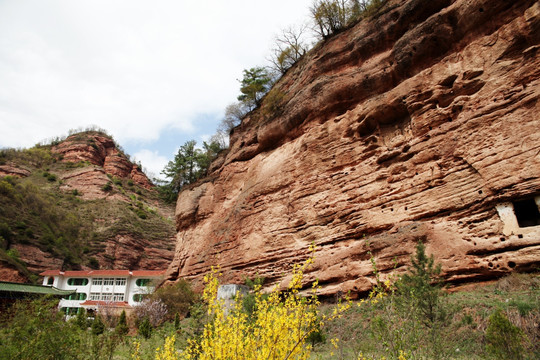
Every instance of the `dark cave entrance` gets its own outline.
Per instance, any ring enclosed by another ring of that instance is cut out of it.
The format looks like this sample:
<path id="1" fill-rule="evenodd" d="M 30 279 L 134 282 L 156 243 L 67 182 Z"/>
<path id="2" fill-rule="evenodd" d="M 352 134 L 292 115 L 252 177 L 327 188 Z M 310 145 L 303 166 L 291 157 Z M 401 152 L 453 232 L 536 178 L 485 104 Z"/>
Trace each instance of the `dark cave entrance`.
<path id="1" fill-rule="evenodd" d="M 540 225 L 540 212 L 536 203 L 534 199 L 524 199 L 526 200 L 517 201 L 513 202 L 514 210 L 519 226 L 520 227 L 529 227 L 536 226 Z"/>

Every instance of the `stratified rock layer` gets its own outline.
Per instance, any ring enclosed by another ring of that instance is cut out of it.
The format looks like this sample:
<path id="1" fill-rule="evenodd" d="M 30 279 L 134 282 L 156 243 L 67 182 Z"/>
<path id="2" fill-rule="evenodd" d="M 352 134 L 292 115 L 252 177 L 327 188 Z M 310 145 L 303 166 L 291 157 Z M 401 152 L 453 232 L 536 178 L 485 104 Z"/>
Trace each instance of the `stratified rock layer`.
<path id="1" fill-rule="evenodd" d="M 129 178 L 139 185 L 147 189 L 152 188 L 152 183 L 141 170 L 138 165 L 131 163 L 127 157 L 119 150 L 115 143 L 110 137 L 104 136 L 99 133 L 86 132 L 72 135 L 53 148 L 53 152 L 61 154 L 63 162 L 77 163 L 86 161 L 103 169 L 104 173 L 123 178 Z"/>
<path id="2" fill-rule="evenodd" d="M 10 163 L 5 165 L 0 165 L 0 176 L 8 176 L 25 177 L 29 176 L 31 172 L 27 169 L 20 167 L 15 164 Z"/>
<path id="3" fill-rule="evenodd" d="M 372 253 L 382 274 L 405 271 L 416 242 L 421 238 L 443 267 L 444 278 L 453 283 L 490 279 L 513 270 L 531 270 L 540 264 L 540 226 L 519 226 L 511 210 L 512 202 L 540 195 L 540 45 L 540 5 L 539 1 L 441 0 L 389 1 L 375 16 L 319 45 L 285 75 L 257 112 L 253 112 L 232 134 L 230 151 L 215 162 L 210 177 L 181 193 L 176 207 L 177 243 L 175 257 L 167 273 L 170 281 L 182 277 L 199 281 L 212 265 L 220 265 L 226 282 L 242 282 L 244 277 L 262 276 L 274 283 L 295 264 L 308 257 L 310 244 L 317 245 L 315 264 L 308 275 L 308 279 L 318 278 L 324 296 L 349 291 L 360 293 L 368 290 L 373 283 L 370 257 Z M 510 209 L 513 224 L 505 224 L 496 209 Z"/>

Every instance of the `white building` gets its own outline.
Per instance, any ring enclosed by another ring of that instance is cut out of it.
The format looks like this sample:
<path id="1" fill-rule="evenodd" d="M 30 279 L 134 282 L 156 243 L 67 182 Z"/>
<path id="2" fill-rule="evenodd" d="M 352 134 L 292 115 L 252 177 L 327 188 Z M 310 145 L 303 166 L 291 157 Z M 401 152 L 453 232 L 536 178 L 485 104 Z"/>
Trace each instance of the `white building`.
<path id="1" fill-rule="evenodd" d="M 43 278 L 43 284 L 63 290 L 75 290 L 75 293 L 60 301 L 59 306 L 68 315 L 77 313 L 81 307 L 92 312 L 103 306 L 104 307 L 123 309 L 130 309 L 142 301 L 145 295 L 151 293 L 156 284 L 165 275 L 165 270 L 152 271 L 148 270 L 106 270 L 72 271 L 48 270 L 40 274 Z"/>

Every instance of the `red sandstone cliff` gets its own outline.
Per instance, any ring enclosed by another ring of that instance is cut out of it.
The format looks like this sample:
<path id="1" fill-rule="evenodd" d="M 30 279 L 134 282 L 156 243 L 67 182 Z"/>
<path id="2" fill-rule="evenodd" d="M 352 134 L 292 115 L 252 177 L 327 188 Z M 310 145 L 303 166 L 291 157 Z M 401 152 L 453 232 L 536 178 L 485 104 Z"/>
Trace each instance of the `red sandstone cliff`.
<path id="1" fill-rule="evenodd" d="M 147 189 L 152 188 L 152 183 L 141 170 L 138 165 L 132 163 L 117 147 L 114 140 L 98 132 L 87 132 L 71 135 L 52 149 L 53 152 L 62 155 L 62 162 L 69 162 L 76 163 L 86 161 L 101 168 L 103 173 L 109 174 L 117 177 L 131 179 L 139 185 Z M 85 177 L 92 177 L 92 175 L 85 175 Z"/>
<path id="2" fill-rule="evenodd" d="M 375 16 L 317 46 L 283 77 L 274 89 L 284 100 L 270 102 L 269 95 L 261 108 L 249 115 L 233 133 L 229 152 L 213 163 L 211 176 L 181 193 L 176 206 L 177 242 L 175 256 L 167 275 L 171 281 L 183 276 L 198 281 L 211 265 L 220 264 L 226 282 L 242 282 L 243 277 L 263 276 L 273 283 L 295 263 L 307 258 L 310 244 L 317 244 L 315 265 L 307 277 L 319 279 L 323 294 L 367 291 L 373 282 L 369 251 L 374 255 L 382 273 L 405 270 L 417 239 L 427 241 L 427 251 L 434 254 L 448 281 L 456 283 L 492 278 L 516 269 L 527 270 L 537 268 L 540 261 L 540 227 L 519 219 L 522 206 L 531 211 L 525 217 L 535 218 L 534 199 L 540 207 L 540 59 L 540 5 L 539 1 L 441 0 L 396 0 L 388 2 Z"/>

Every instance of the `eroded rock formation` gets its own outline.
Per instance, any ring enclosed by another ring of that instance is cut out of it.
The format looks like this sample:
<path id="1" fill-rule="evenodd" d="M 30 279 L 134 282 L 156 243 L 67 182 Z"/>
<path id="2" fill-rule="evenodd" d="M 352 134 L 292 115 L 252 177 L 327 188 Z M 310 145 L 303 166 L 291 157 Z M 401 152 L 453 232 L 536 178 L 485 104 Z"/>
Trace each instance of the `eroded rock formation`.
<path id="1" fill-rule="evenodd" d="M 94 133 L 90 132 L 86 132 L 72 135 L 53 148 L 52 151 L 62 155 L 62 162 L 68 162 L 77 163 L 86 161 L 103 169 L 104 173 L 119 177 L 132 179 L 135 183 L 148 189 L 152 188 L 152 183 L 141 170 L 138 165 L 132 163 L 117 147 L 115 143 L 111 138 L 104 136 L 98 132 Z"/>
<path id="2" fill-rule="evenodd" d="M 25 177 L 29 176 L 31 172 L 23 167 L 18 166 L 17 164 L 9 163 L 10 164 L 0 165 L 0 176 L 8 176 Z"/>
<path id="3" fill-rule="evenodd" d="M 243 277 L 261 276 L 274 283 L 295 264 L 309 256 L 309 244 L 317 244 L 315 264 L 307 279 L 319 278 L 323 296 L 351 290 L 354 294 L 367 291 L 373 283 L 370 251 L 383 274 L 405 271 L 418 238 L 427 242 L 427 251 L 434 254 L 449 282 L 458 283 L 494 278 L 514 269 L 529 270 L 540 264 L 540 226 L 521 224 L 512 210 L 518 199 L 527 203 L 534 219 L 533 199 L 540 194 L 540 2 L 531 0 L 509 1 L 471 0 L 397 0 L 389 2 L 374 16 L 318 46 L 286 74 L 258 110 L 250 114 L 232 134 L 230 151 L 214 162 L 210 177 L 181 193 L 176 207 L 177 243 L 175 258 L 168 271 L 170 281 L 184 276 L 198 283 L 210 266 L 220 264 L 226 282 L 243 282 Z M 506 203 L 507 223 L 496 209 Z"/>

